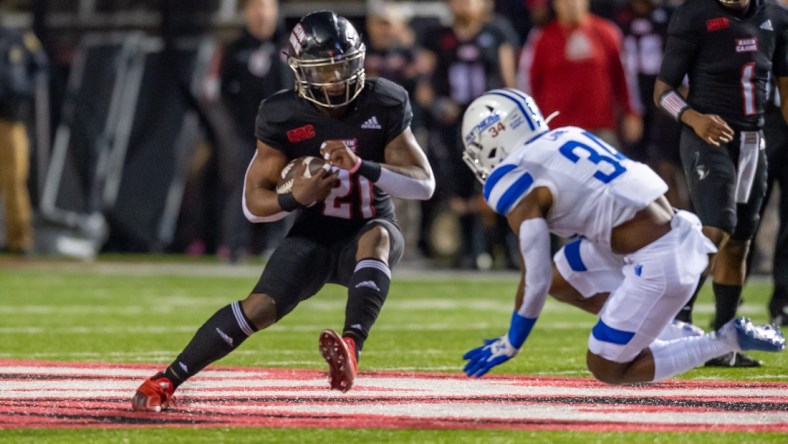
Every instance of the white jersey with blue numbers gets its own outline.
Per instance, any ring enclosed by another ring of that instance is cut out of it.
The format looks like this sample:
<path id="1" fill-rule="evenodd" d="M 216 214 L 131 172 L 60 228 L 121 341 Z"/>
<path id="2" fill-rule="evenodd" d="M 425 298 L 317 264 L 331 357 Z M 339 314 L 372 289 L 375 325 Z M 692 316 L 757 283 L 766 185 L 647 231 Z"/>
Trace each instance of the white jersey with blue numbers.
<path id="1" fill-rule="evenodd" d="M 499 214 L 506 215 L 526 196 L 536 187 L 546 187 L 552 192 L 553 204 L 546 217 L 551 232 L 562 237 L 582 236 L 590 241 L 610 248 L 610 236 L 613 228 L 631 219 L 635 214 L 665 193 L 668 187 L 662 179 L 646 165 L 629 159 L 589 132 L 577 127 L 563 127 L 547 132 L 513 150 L 490 174 L 484 184 L 484 199 Z"/>

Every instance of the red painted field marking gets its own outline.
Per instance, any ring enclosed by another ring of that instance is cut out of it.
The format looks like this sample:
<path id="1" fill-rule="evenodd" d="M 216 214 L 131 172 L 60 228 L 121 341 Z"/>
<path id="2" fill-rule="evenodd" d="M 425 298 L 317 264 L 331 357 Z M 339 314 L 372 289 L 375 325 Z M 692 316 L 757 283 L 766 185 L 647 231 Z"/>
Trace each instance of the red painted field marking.
<path id="1" fill-rule="evenodd" d="M 148 414 L 130 411 L 130 398 L 141 381 L 160 367 L 149 365 L 0 360 L 0 428 L 99 427 L 333 427 L 456 429 L 516 429 L 614 431 L 753 431 L 788 432 L 788 383 L 711 381 L 673 381 L 638 387 L 612 387 L 590 379 L 504 375 L 494 375 L 478 380 L 469 379 L 460 374 L 388 372 L 361 372 L 353 390 L 346 394 L 329 390 L 324 372 L 313 370 L 222 367 L 212 367 L 183 385 L 176 394 L 178 404 L 175 409 L 159 414 Z"/>

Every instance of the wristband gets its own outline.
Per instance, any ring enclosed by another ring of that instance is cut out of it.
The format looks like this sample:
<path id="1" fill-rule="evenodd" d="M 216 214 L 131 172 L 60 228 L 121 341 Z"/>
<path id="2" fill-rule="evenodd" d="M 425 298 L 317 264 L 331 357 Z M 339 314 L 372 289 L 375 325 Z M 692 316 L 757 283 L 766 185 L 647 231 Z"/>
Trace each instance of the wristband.
<path id="1" fill-rule="evenodd" d="M 289 212 L 293 211 L 297 209 L 305 208 L 306 206 L 302 204 L 296 199 L 291 190 L 291 192 L 277 194 L 277 201 L 281 208 L 285 211 Z"/>
<path id="2" fill-rule="evenodd" d="M 381 175 L 381 170 L 382 168 L 380 164 L 376 162 L 365 160 L 363 160 L 354 167 L 357 173 L 373 182 L 373 183 L 377 182 Z"/>
<path id="3" fill-rule="evenodd" d="M 509 331 L 507 335 L 510 343 L 517 349 L 521 348 L 521 347 L 529 335 L 537 319 L 538 318 L 528 318 L 521 316 L 518 312 L 514 311 L 512 317 Z"/>
<path id="4" fill-rule="evenodd" d="M 689 104 L 674 90 L 669 90 L 660 97 L 659 102 L 660 107 L 673 117 L 677 122 L 681 122 L 681 116 L 683 112 L 690 108 Z"/>
<path id="5" fill-rule="evenodd" d="M 354 174 L 360 167 L 363 161 L 362 160 L 360 157 L 357 157 L 357 160 L 354 166 L 350 169 L 347 171 L 351 174 Z"/>

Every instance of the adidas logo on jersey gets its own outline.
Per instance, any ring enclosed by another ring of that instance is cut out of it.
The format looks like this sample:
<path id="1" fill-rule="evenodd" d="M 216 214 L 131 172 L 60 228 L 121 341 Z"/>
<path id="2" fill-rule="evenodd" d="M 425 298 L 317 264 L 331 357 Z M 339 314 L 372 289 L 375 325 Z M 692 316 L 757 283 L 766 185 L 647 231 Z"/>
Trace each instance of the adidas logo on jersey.
<path id="1" fill-rule="evenodd" d="M 773 31 L 773 28 L 772 23 L 770 19 L 768 19 L 761 24 L 760 29 L 768 30 L 769 31 Z"/>
<path id="2" fill-rule="evenodd" d="M 382 129 L 381 125 L 380 125 L 376 116 L 373 116 L 363 123 L 361 126 L 362 129 Z"/>

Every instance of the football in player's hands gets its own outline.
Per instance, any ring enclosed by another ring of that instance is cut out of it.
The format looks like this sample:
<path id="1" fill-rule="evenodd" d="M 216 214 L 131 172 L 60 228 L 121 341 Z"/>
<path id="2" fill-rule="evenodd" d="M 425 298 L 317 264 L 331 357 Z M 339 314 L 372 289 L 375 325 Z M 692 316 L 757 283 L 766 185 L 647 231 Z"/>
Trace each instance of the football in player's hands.
<path id="1" fill-rule="evenodd" d="M 303 156 L 291 160 L 282 170 L 276 186 L 276 192 L 280 194 L 284 194 L 292 191 L 293 183 L 295 176 L 299 170 L 301 164 L 305 165 L 303 176 L 308 178 L 317 173 L 322 169 L 330 172 L 330 165 L 324 159 L 313 156 Z"/>

